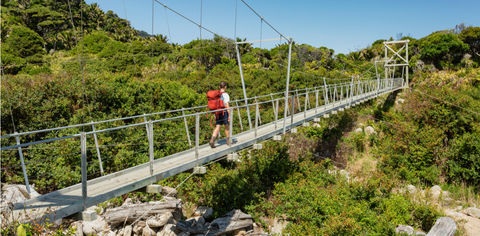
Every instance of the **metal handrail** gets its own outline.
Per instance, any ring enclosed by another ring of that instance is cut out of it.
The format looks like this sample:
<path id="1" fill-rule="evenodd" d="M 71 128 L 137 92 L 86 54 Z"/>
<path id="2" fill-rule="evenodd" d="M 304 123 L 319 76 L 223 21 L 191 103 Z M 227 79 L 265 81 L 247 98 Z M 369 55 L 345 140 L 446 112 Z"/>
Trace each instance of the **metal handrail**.
<path id="1" fill-rule="evenodd" d="M 1 138 L 7 138 L 26 135 L 34 134 L 66 129 L 73 128 L 88 126 L 105 123 L 134 119 L 144 117 L 159 115 L 172 113 L 179 112 L 191 111 L 196 109 L 207 108 L 207 105 L 198 106 L 194 107 L 178 109 L 158 112 L 131 116 L 119 118 L 105 120 L 86 123 L 72 125 L 52 128 L 38 130 L 7 134 L 0 137 Z M 273 93 L 265 95 L 256 96 L 256 97 L 247 98 L 247 100 L 252 100 L 265 97 L 277 95 L 281 94 L 286 92 L 276 92 L 278 93 Z M 316 87 L 297 89 L 291 92 L 303 91 L 311 89 L 324 88 L 324 86 L 316 86 Z M 345 82 L 340 83 L 332 84 L 327 85 L 330 87 L 347 84 L 349 84 Z M 238 102 L 242 102 L 246 99 L 238 99 L 236 100 L 232 100 L 231 103 Z"/>
<path id="2" fill-rule="evenodd" d="M 186 109 L 180 109 L 168 111 L 135 116 L 94 122 L 64 127 L 60 127 L 56 128 L 41 130 L 19 133 L 15 133 L 7 137 L 12 137 L 17 136 L 36 133 L 76 127 L 91 125 L 113 121 L 117 121 L 121 120 L 137 118 L 167 113 L 167 112 L 171 113 L 177 111 L 186 111 Z M 237 109 L 269 103 L 274 102 L 278 100 L 284 100 L 286 96 L 282 96 L 282 97 L 259 102 L 251 103 L 247 105 L 232 106 L 228 108 L 218 110 L 210 111 L 199 112 L 172 117 L 154 120 L 150 121 L 153 123 L 158 123 L 163 121 L 167 121 L 177 119 L 218 112 L 219 111 L 226 111 L 230 109 Z M 70 135 L 42 140 L 25 143 L 3 147 L 0 148 L 1 151 L 6 150 L 28 146 L 38 144 L 56 141 L 59 140 L 72 138 L 79 137 L 81 134 L 73 134 L 75 135 Z M 87 135 L 94 134 L 117 130 L 132 127 L 147 125 L 147 121 L 138 123 L 103 129 L 87 132 L 84 133 Z M 307 90 L 316 91 L 323 91 L 325 88 L 325 86 L 316 86 L 316 87 L 300 89 L 292 91 L 291 92 L 296 94 L 296 96 L 302 96 L 307 94 Z M 350 83 L 343 83 L 339 86 L 350 86 Z M 328 90 L 334 86 L 331 84 L 326 86 Z M 365 81 L 358 81 L 357 85 L 365 83 Z M 305 90 L 306 92 L 302 93 L 298 93 L 295 91 L 300 91 Z M 277 93 L 271 93 L 277 95 L 286 92 L 279 92 Z M 376 79 L 371 82 L 377 83 Z M 259 98 L 260 97 L 248 98 L 251 99 Z M 264 97 L 268 95 L 261 95 Z M 394 80 L 392 79 L 385 79 L 388 80 Z M 339 87 L 336 83 L 336 87 Z"/>

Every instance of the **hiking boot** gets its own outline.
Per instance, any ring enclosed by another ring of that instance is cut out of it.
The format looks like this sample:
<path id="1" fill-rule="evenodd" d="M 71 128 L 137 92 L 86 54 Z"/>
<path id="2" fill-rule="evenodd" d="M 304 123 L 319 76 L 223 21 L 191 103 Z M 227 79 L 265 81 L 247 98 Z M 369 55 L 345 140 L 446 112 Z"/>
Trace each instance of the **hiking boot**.
<path id="1" fill-rule="evenodd" d="M 215 145 L 214 140 L 210 140 L 209 145 L 210 143 L 211 148 L 215 148 Z"/>
<path id="2" fill-rule="evenodd" d="M 228 138 L 227 137 L 226 142 L 229 147 L 231 143 L 230 144 L 230 139 Z"/>

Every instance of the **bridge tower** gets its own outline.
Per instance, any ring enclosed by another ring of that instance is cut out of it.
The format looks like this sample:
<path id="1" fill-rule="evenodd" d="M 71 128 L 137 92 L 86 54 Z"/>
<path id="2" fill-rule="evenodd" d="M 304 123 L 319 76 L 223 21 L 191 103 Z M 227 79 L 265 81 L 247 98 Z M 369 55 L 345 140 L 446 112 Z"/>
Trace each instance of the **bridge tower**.
<path id="1" fill-rule="evenodd" d="M 395 78 L 396 68 L 400 69 L 399 73 L 401 73 L 401 77 L 405 80 L 404 88 L 409 88 L 409 59 L 408 46 L 409 40 L 399 40 L 397 41 L 387 41 L 383 42 L 385 51 L 384 60 L 385 78 Z"/>

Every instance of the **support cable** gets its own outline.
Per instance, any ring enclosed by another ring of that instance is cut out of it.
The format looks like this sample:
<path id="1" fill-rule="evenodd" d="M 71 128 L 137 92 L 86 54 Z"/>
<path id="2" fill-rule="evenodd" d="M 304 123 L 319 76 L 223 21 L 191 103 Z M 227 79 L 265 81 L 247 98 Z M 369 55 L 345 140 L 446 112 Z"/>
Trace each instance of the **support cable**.
<path id="1" fill-rule="evenodd" d="M 163 3 L 158 0 L 154 0 L 154 1 L 163 6 L 167 9 L 171 11 L 181 17 L 195 25 L 208 32 L 214 35 L 216 35 L 220 36 L 224 38 L 228 38 L 226 37 L 225 37 L 220 34 L 218 34 L 211 30 L 203 26 L 191 19 L 182 14 Z"/>
<path id="2" fill-rule="evenodd" d="M 290 39 L 289 39 L 282 34 L 274 27 L 267 21 L 257 12 L 249 5 L 243 0 L 241 0 L 249 9 L 261 19 L 263 19 L 264 22 L 277 33 L 279 34 L 281 38 L 283 38 L 288 41 L 290 41 Z"/>

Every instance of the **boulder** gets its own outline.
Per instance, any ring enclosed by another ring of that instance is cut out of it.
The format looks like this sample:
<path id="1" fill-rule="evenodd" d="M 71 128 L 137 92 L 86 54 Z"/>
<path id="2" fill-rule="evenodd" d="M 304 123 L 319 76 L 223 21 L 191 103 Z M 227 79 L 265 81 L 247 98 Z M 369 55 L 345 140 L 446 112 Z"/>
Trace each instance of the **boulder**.
<path id="1" fill-rule="evenodd" d="M 124 200 L 124 204 L 123 202 L 122 206 L 126 206 L 131 205 L 133 204 L 133 200 L 131 198 L 127 198 Z"/>
<path id="2" fill-rule="evenodd" d="M 71 223 L 71 228 L 75 228 L 75 234 L 73 235 L 78 236 L 83 236 L 83 227 L 82 222 L 78 221 Z"/>
<path id="3" fill-rule="evenodd" d="M 416 187 L 413 185 L 408 185 L 406 188 L 408 193 L 413 194 L 415 194 L 417 191 Z"/>
<path id="4" fill-rule="evenodd" d="M 178 193 L 178 191 L 174 188 L 166 186 L 163 186 L 162 189 L 162 195 L 166 196 L 168 195 L 170 197 L 176 197 Z"/>
<path id="5" fill-rule="evenodd" d="M 398 225 L 395 230 L 395 231 L 397 234 L 401 234 L 404 233 L 402 234 L 413 235 L 414 233 L 414 228 L 412 226 L 404 225 Z"/>
<path id="6" fill-rule="evenodd" d="M 191 234 L 201 234 L 205 233 L 208 229 L 205 225 L 205 219 L 201 216 L 198 216 L 191 218 L 184 221 L 180 221 L 177 223 L 176 228 L 177 229 L 183 232 L 187 232 Z"/>
<path id="7" fill-rule="evenodd" d="M 182 201 L 179 199 L 165 197 L 164 201 L 151 202 L 145 203 L 135 204 L 109 209 L 104 214 L 105 218 L 110 225 L 117 225 L 122 224 L 125 222 L 130 223 L 138 219 L 140 220 L 144 220 L 151 216 L 165 214 L 169 212 L 171 213 L 175 219 L 180 219 L 182 216 Z"/>
<path id="8" fill-rule="evenodd" d="M 468 207 L 470 208 L 465 209 L 463 212 L 468 215 L 475 218 L 480 219 L 480 209 L 472 207 Z"/>
<path id="9" fill-rule="evenodd" d="M 287 226 L 289 222 L 285 220 L 276 218 L 273 221 L 273 225 L 270 227 L 269 228 L 270 233 L 273 235 L 281 235 L 283 231 L 283 229 Z M 254 222 L 254 230 L 256 225 Z"/>
<path id="10" fill-rule="evenodd" d="M 143 236 L 155 236 L 156 234 L 156 232 L 147 225 L 144 228 L 143 226 L 142 235 Z"/>
<path id="11" fill-rule="evenodd" d="M 435 200 L 438 200 L 442 192 L 442 190 L 440 186 L 436 185 L 431 188 L 430 187 L 429 193 L 431 198 Z"/>
<path id="12" fill-rule="evenodd" d="M 25 185 L 15 184 L 2 184 L 2 190 L 0 202 L 0 206 L 4 207 L 14 203 L 22 202 L 35 197 L 40 196 L 40 194 L 36 192 L 32 185 L 30 187 L 30 193 L 28 193 L 28 192 Z"/>
<path id="13" fill-rule="evenodd" d="M 123 236 L 131 236 L 132 232 L 133 229 L 131 225 L 127 225 L 123 230 Z"/>
<path id="14" fill-rule="evenodd" d="M 354 132 L 356 133 L 360 133 L 364 131 L 363 130 L 362 128 L 358 128 L 357 129 L 356 128 Z"/>
<path id="15" fill-rule="evenodd" d="M 203 218 L 207 219 L 211 217 L 213 213 L 213 209 L 209 207 L 205 206 L 200 206 L 198 207 L 197 207 L 194 213 L 194 215 L 198 216 L 202 216 Z"/>
<path id="16" fill-rule="evenodd" d="M 101 232 L 108 232 L 110 229 L 107 223 L 103 217 L 99 217 L 93 221 L 84 221 L 82 225 L 84 226 L 82 228 L 84 235 L 95 235 Z"/>
<path id="17" fill-rule="evenodd" d="M 157 236 L 177 236 L 177 234 L 175 232 L 176 228 L 174 224 L 168 224 L 164 226 L 162 230 L 157 233 Z"/>
<path id="18" fill-rule="evenodd" d="M 438 218 L 434 225 L 430 230 L 427 235 L 428 236 L 453 236 L 455 233 L 457 229 L 455 221 L 452 218 L 448 217 L 442 217 Z"/>
<path id="19" fill-rule="evenodd" d="M 242 211 L 237 209 L 229 212 L 221 217 L 216 219 L 212 221 L 208 228 L 208 235 L 215 235 L 228 233 L 232 232 L 236 230 L 245 229 L 251 229 L 253 226 L 253 220 L 251 216 L 242 212 Z"/>
<path id="20" fill-rule="evenodd" d="M 372 126 L 367 126 L 365 129 L 366 136 L 367 135 L 377 134 L 376 133 L 376 132 Z"/>
<path id="21" fill-rule="evenodd" d="M 151 228 L 157 228 L 162 227 L 169 222 L 173 223 L 173 216 L 171 212 L 166 212 L 166 213 L 159 215 L 157 215 L 148 219 L 147 218 L 146 224 Z"/>

